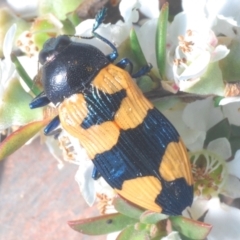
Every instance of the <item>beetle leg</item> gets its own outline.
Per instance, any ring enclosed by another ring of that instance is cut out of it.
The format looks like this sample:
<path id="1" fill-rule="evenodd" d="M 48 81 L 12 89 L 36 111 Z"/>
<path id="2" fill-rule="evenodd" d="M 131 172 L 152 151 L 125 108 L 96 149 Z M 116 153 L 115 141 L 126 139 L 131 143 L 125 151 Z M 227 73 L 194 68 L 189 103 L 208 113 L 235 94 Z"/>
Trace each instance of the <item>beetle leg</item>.
<path id="1" fill-rule="evenodd" d="M 141 68 L 139 69 L 141 70 L 139 70 L 135 73 L 131 75 L 133 79 L 134 78 L 138 78 L 144 75 L 145 75 L 151 70 L 152 66 L 153 65 L 150 64 L 146 65 Z"/>
<path id="2" fill-rule="evenodd" d="M 45 93 L 46 92 L 43 92 L 41 93 L 33 99 L 29 105 L 30 108 L 32 109 L 40 107 L 42 107 L 49 104 L 50 102 L 50 101 L 47 97 Z"/>
<path id="3" fill-rule="evenodd" d="M 60 125 L 60 121 L 59 116 L 55 116 L 57 117 L 53 118 L 51 122 L 45 127 L 44 132 L 45 135 L 52 135 L 52 132 Z"/>
<path id="4" fill-rule="evenodd" d="M 131 75 L 132 73 L 133 67 L 133 63 L 128 58 L 124 58 L 120 60 L 116 65 L 117 66 L 123 69 L 124 69 L 128 66 L 129 66 L 129 70 L 128 71 Z"/>
<path id="5" fill-rule="evenodd" d="M 95 165 L 92 172 L 92 177 L 94 180 L 98 180 L 101 176 L 101 175 L 97 169 Z"/>
<path id="6" fill-rule="evenodd" d="M 62 129 L 60 128 L 56 128 L 58 129 L 54 130 L 47 134 L 48 137 L 53 136 L 55 140 L 59 140 L 58 139 L 59 136 L 62 131 Z"/>
<path id="7" fill-rule="evenodd" d="M 136 72 L 137 73 L 132 74 L 133 64 L 128 58 L 124 58 L 120 60 L 116 65 L 117 66 L 123 69 L 125 69 L 128 65 L 129 67 L 129 71 L 128 71 L 130 74 L 132 78 L 138 78 L 144 75 L 145 75 L 151 70 L 152 66 L 151 64 L 146 65 L 141 68 L 141 69 Z"/>

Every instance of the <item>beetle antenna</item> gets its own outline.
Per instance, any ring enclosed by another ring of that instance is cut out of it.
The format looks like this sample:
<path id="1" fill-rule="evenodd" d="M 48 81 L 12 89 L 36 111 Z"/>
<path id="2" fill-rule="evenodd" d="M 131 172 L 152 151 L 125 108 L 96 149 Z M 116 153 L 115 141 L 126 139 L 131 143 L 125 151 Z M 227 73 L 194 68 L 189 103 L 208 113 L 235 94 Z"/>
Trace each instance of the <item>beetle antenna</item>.
<path id="1" fill-rule="evenodd" d="M 79 38 L 86 39 L 91 39 L 95 37 L 96 37 L 96 33 L 95 32 L 98 28 L 103 22 L 106 16 L 107 10 L 107 8 L 102 8 L 97 14 L 95 18 L 95 21 L 93 25 L 92 32 L 93 35 L 91 36 L 78 36 Z"/>
<path id="2" fill-rule="evenodd" d="M 107 12 L 107 8 L 104 8 L 100 10 L 96 16 L 94 25 L 93 26 L 93 31 L 92 29 L 93 36 L 99 39 L 104 42 L 112 48 L 113 52 L 111 54 L 107 55 L 107 57 L 112 63 L 118 56 L 118 52 L 116 47 L 107 39 L 95 32 L 98 28 L 103 22 Z"/>
<path id="3" fill-rule="evenodd" d="M 107 8 L 102 8 L 98 13 L 95 18 L 95 23 L 93 25 L 92 34 L 94 35 L 90 36 L 75 36 L 73 37 L 78 37 L 84 39 L 93 39 L 95 37 L 99 39 L 108 45 L 112 48 L 113 52 L 109 54 L 106 57 L 110 60 L 108 61 L 113 62 L 118 57 L 118 53 L 117 49 L 112 42 L 111 42 L 107 39 L 95 32 L 103 22 L 105 18 L 107 12 Z"/>
<path id="4" fill-rule="evenodd" d="M 107 10 L 107 8 L 102 8 L 97 14 L 95 18 L 95 23 L 94 23 L 92 32 L 94 32 L 103 22 L 106 16 Z"/>

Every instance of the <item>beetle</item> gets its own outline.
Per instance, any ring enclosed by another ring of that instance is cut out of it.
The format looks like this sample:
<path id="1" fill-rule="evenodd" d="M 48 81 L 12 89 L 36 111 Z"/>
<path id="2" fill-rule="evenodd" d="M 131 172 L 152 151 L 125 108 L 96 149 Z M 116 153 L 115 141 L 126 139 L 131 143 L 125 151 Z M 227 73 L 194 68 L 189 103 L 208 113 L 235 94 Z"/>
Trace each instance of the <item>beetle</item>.
<path id="1" fill-rule="evenodd" d="M 84 147 L 96 170 L 93 177 L 101 175 L 116 192 L 124 198 L 145 209 L 170 215 L 180 215 L 184 209 L 192 204 L 193 198 L 193 180 L 187 151 L 178 133 L 171 123 L 163 116 L 143 94 L 136 84 L 133 79 L 147 73 L 151 69 L 151 65 L 144 66 L 136 73 L 132 75 L 132 62 L 126 57 L 116 64 L 114 62 L 118 56 L 117 48 L 107 39 L 95 32 L 103 21 L 106 11 L 104 8 L 96 16 L 91 38 L 97 38 L 107 44 L 112 50 L 111 54 L 105 55 L 97 48 L 89 44 L 74 42 L 67 35 L 49 39 L 44 45 L 39 55 L 39 61 L 42 65 L 42 83 L 45 90 L 31 101 L 30 108 L 42 107 L 52 102 L 58 109 L 59 115 L 53 119 L 45 129 L 45 135 L 50 133 L 60 124 L 71 135 L 78 139 L 80 144 Z M 125 70 L 128 65 L 130 69 L 129 72 Z"/>

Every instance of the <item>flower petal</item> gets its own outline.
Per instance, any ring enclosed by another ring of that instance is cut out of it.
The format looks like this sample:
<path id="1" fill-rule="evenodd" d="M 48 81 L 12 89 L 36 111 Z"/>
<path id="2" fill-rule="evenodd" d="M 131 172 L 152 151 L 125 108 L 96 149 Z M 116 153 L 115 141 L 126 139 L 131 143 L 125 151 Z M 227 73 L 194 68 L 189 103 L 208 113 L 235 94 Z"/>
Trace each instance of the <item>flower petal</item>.
<path id="1" fill-rule="evenodd" d="M 225 195 L 226 195 L 232 198 L 232 199 L 239 198 L 240 198 L 240 181 L 238 177 L 237 179 L 237 177 L 230 174 L 229 174 L 223 187 L 222 193 Z"/>
<path id="2" fill-rule="evenodd" d="M 214 26 L 212 28 L 216 35 L 226 36 L 231 38 L 235 38 L 236 36 L 236 32 L 235 32 L 233 27 L 237 26 L 237 22 L 231 18 L 222 16 L 223 15 L 218 15 L 216 18 Z"/>
<path id="3" fill-rule="evenodd" d="M 235 102 L 239 102 L 240 101 L 240 97 L 225 97 L 227 98 L 223 98 L 219 103 L 219 105 L 227 105 L 227 104 Z"/>
<path id="4" fill-rule="evenodd" d="M 203 100 L 198 100 L 194 102 L 187 105 L 183 112 L 183 120 L 187 126 L 191 128 L 192 129 L 197 129 L 202 131 L 206 131 L 217 123 L 224 118 L 220 108 L 218 107 L 214 107 L 214 103 L 213 102 L 212 97 L 210 97 Z"/>
<path id="5" fill-rule="evenodd" d="M 238 150 L 235 154 L 235 156 L 233 160 L 229 162 L 228 163 L 228 168 L 229 174 L 231 174 L 239 178 L 240 180 L 240 150 Z"/>
<path id="6" fill-rule="evenodd" d="M 205 51 L 203 53 L 196 58 L 194 60 L 178 77 L 176 73 L 176 76 L 179 81 L 193 79 L 191 78 L 195 78 L 205 71 L 208 65 L 211 56 L 209 52 Z"/>
<path id="7" fill-rule="evenodd" d="M 75 176 L 75 179 L 79 186 L 81 194 L 89 206 L 92 206 L 95 201 L 96 195 L 95 187 L 93 178 L 92 177 L 92 173 L 94 166 L 92 162 L 87 160 L 86 160 L 83 165 L 83 160 Z"/>
<path id="8" fill-rule="evenodd" d="M 52 155 L 58 162 L 58 168 L 61 169 L 63 168 L 64 164 L 62 158 L 62 152 L 59 147 L 59 141 L 53 137 L 51 136 L 47 137 L 46 136 L 44 141 L 47 146 L 49 151 Z"/>
<path id="9" fill-rule="evenodd" d="M 190 143 L 185 143 L 188 149 L 192 152 L 198 151 L 202 149 L 203 149 L 204 142 L 206 137 L 206 132 L 204 131 L 199 131 L 197 136 L 194 136 L 194 132 L 195 132 L 193 129 L 192 136 L 188 136 L 195 140 Z"/>
<path id="10" fill-rule="evenodd" d="M 130 33 L 130 30 L 132 26 L 132 24 L 124 23 L 121 21 L 119 21 L 115 24 L 101 24 L 97 30 L 96 29 L 97 33 L 110 41 L 117 47 L 124 41 L 126 40 Z M 108 54 L 111 50 L 111 49 L 108 44 L 96 38 L 91 39 L 73 38 L 72 40 L 84 43 L 90 44 L 100 49 L 103 53 Z M 76 31 L 76 35 L 87 37 L 92 36 L 92 27 L 95 20 L 91 19 L 89 19 L 80 23 L 75 29 Z"/>
<path id="11" fill-rule="evenodd" d="M 144 23 L 140 28 L 136 28 L 136 31 L 141 48 L 144 54 L 146 60 L 152 64 L 154 69 L 158 72 L 156 57 L 155 47 L 152 46 L 155 46 L 155 37 L 148 37 L 150 36 L 154 36 L 156 35 L 157 19 L 151 19 Z"/>
<path id="12" fill-rule="evenodd" d="M 122 17 L 123 17 L 125 22 L 130 22 L 131 24 L 138 21 L 139 17 L 138 11 L 136 11 L 140 6 L 140 4 L 138 0 L 122 0 L 119 5 L 119 9 Z"/>
<path id="13" fill-rule="evenodd" d="M 183 10 L 189 14 L 190 13 L 195 13 L 204 12 L 205 4 L 206 4 L 206 0 L 199 1 L 197 0 L 182 0 L 182 6 Z"/>
<path id="14" fill-rule="evenodd" d="M 225 117 L 227 117 L 230 123 L 236 125 L 236 126 L 240 126 L 240 120 L 239 122 L 240 116 L 240 112 L 239 110 L 240 106 L 240 102 L 233 102 L 233 103 L 225 105 L 222 107 L 223 113 Z"/>
<path id="15" fill-rule="evenodd" d="M 213 225 L 213 228 L 208 237 L 209 240 L 214 240 L 219 239 L 223 240 L 236 239 L 240 239 L 239 223 L 240 221 L 240 210 L 236 208 L 230 207 L 224 204 L 220 204 L 220 202 L 218 198 L 212 198 L 208 203 L 208 213 L 207 213 L 204 221 Z"/>
<path id="16" fill-rule="evenodd" d="M 15 25 L 14 23 L 7 32 L 4 39 L 3 44 L 3 54 L 5 58 L 6 60 L 6 58 L 10 60 L 10 55 L 12 51 L 13 44 L 16 31 L 17 27 L 16 23 Z"/>
<path id="17" fill-rule="evenodd" d="M 37 0 L 26 0 L 22 2 L 14 0 L 7 0 L 8 5 L 10 5 L 13 10 L 14 10 L 17 15 L 21 15 L 21 17 L 30 18 L 36 17 L 38 11 L 37 7 L 38 8 L 39 1 Z"/>
<path id="18" fill-rule="evenodd" d="M 224 159 L 226 160 L 230 158 L 232 155 L 231 147 L 230 143 L 227 138 L 219 138 L 210 142 L 207 147 L 207 150 L 211 151 L 216 153 Z"/>
<path id="19" fill-rule="evenodd" d="M 150 5 L 148 1 L 144 0 L 139 0 L 141 6 L 140 8 L 141 12 L 149 18 L 158 18 L 159 14 L 159 1 L 157 0 L 151 0 Z"/>
<path id="20" fill-rule="evenodd" d="M 193 219 L 198 219 L 204 216 L 204 222 L 208 223 L 213 225 L 213 229 L 208 236 L 207 239 L 211 240 L 215 240 L 222 239 L 220 240 L 240 239 L 240 234 L 239 227 L 240 217 L 240 210 L 236 208 L 230 207 L 224 204 L 221 204 L 219 198 L 213 198 L 209 200 L 200 199 L 198 198 L 193 202 L 192 207 L 184 211 L 183 215 L 188 216 L 190 215 Z"/>
<path id="21" fill-rule="evenodd" d="M 172 232 L 167 236 L 160 239 L 162 240 L 181 240 L 181 238 L 178 233 L 179 232 L 172 231 L 174 232 Z"/>
<path id="22" fill-rule="evenodd" d="M 240 11 L 240 7 L 239 2 L 238 0 L 217 0 L 219 1 L 212 0 L 208 0 L 206 5 L 206 9 L 209 15 L 224 15 L 225 17 L 229 17 L 234 18 L 238 16 Z"/>
<path id="23" fill-rule="evenodd" d="M 211 56 L 211 61 L 218 61 L 222 59 L 227 56 L 227 55 L 230 51 L 226 46 L 222 45 L 218 45 L 215 49 Z"/>

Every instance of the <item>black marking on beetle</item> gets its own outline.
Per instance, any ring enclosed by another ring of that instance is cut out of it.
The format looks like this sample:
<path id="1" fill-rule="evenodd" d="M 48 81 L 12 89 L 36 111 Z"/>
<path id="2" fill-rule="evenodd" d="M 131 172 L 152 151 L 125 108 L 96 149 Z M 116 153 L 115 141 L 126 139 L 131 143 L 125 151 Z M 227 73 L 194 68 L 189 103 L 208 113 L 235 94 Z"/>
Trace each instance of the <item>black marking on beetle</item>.
<path id="1" fill-rule="evenodd" d="M 93 162 L 105 180 L 113 187 L 121 190 L 124 181 L 146 176 L 153 176 L 159 179 L 163 188 L 162 192 L 158 195 L 155 201 L 158 204 L 163 208 L 163 213 L 173 215 L 181 214 L 178 209 L 183 209 L 191 204 L 191 199 L 187 202 L 184 197 L 192 194 L 192 186 L 188 186 L 184 178 L 180 178 L 170 182 L 165 181 L 160 175 L 159 170 L 160 165 L 168 145 L 172 142 L 179 142 L 179 136 L 176 130 L 166 118 L 156 109 L 150 109 L 144 120 L 140 125 L 133 129 L 121 130 L 117 144 L 110 150 L 100 154 L 97 154 L 93 161 Z M 170 212 L 164 210 L 170 208 Z"/>
<path id="2" fill-rule="evenodd" d="M 126 91 L 127 90 L 123 89 L 113 94 L 108 94 L 94 87 L 89 90 L 88 91 L 83 93 L 84 95 L 85 100 L 87 104 L 88 111 L 88 115 L 83 121 L 81 124 L 81 128 L 87 129 L 94 125 L 98 125 L 106 121 L 112 121 L 114 118 L 116 112 L 117 112 L 121 105 L 122 100 L 128 95 L 126 95 Z"/>
<path id="3" fill-rule="evenodd" d="M 95 156 L 93 162 L 105 180 L 106 179 L 114 188 L 121 189 L 124 181 L 136 178 L 140 176 L 154 176 L 160 179 L 161 177 L 158 171 L 162 158 L 169 143 L 179 141 L 179 136 L 177 132 L 166 118 L 156 109 L 150 109 L 147 115 L 142 123 L 134 129 L 122 130 L 120 131 L 120 135 L 118 141 L 115 146 L 111 149 Z"/>
<path id="4" fill-rule="evenodd" d="M 189 186 L 184 178 L 179 178 L 169 182 L 166 181 L 162 181 L 163 187 L 161 193 L 156 197 L 155 202 L 156 203 L 162 207 L 163 209 L 162 213 L 169 215 L 173 215 L 173 214 L 177 215 L 181 215 L 181 212 L 179 212 L 179 209 L 184 209 L 192 204 L 192 199 L 185 197 L 191 195 L 192 195 L 193 187 L 194 186 Z"/>

